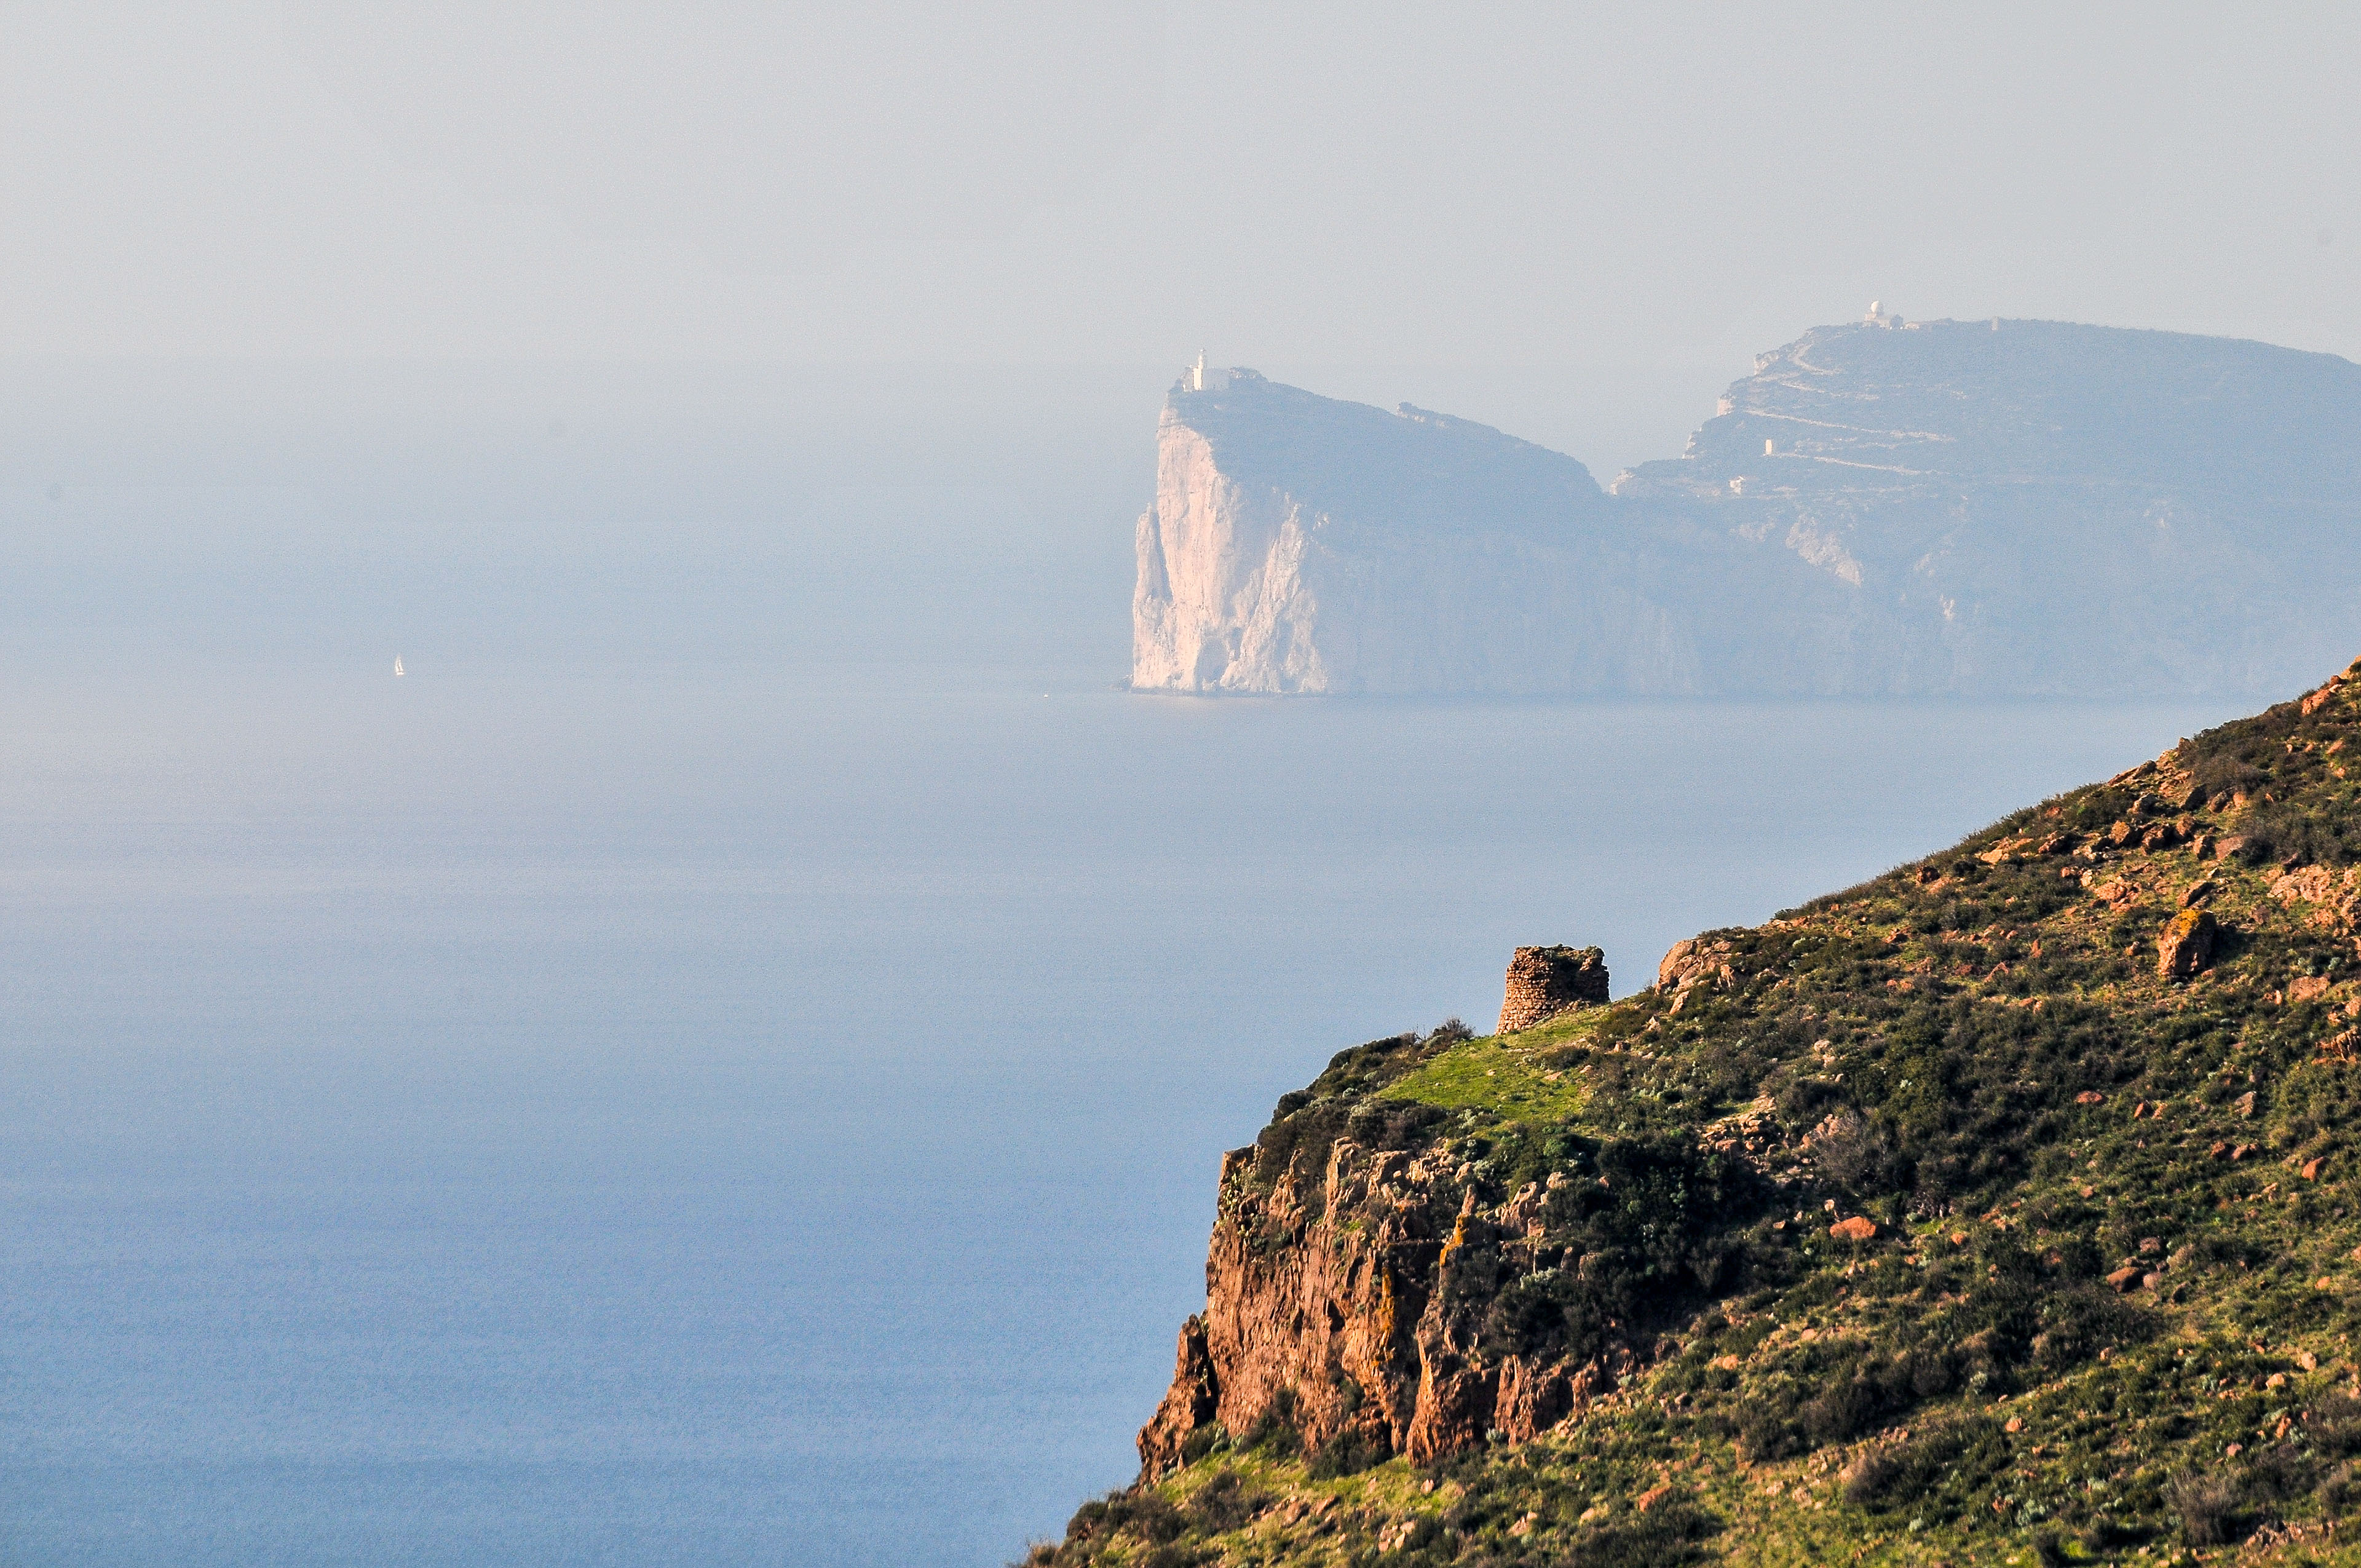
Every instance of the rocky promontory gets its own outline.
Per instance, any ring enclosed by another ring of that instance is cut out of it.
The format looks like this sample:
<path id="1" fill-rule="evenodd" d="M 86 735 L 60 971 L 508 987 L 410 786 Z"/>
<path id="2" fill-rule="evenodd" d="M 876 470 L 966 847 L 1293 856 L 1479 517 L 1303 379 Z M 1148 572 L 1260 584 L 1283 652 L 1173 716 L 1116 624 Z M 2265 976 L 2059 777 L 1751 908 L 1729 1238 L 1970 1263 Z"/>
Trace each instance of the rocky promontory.
<path id="1" fill-rule="evenodd" d="M 1484 693 L 1741 696 L 2048 696 L 2249 694 L 2286 686 L 2361 637 L 2361 367 L 2337 357 L 2241 341 L 2035 321 L 1911 322 L 1880 313 L 1860 323 L 1817 329 L 1759 358 L 1676 458 L 1642 465 L 1602 492 L 1579 462 L 1493 430 L 1405 405 L 1395 412 L 1323 398 L 1239 370 L 1190 373 L 1172 389 L 1159 423 L 1157 500 L 1138 522 L 1132 686 L 1175 693 Z"/>
<path id="2" fill-rule="evenodd" d="M 1748 927 L 1707 932 L 1675 946 L 1639 993 L 1599 1003 L 1544 978 L 1605 972 L 1596 948 L 1521 948 L 1505 1010 L 1532 1025 L 1480 1037 L 1455 1023 L 1344 1050 L 1221 1165 L 1204 1309 L 1183 1327 L 1173 1384 L 1139 1438 L 1139 1480 L 1078 1510 L 1063 1540 L 1030 1550 L 1034 1568 L 1182 1563 L 1235 1568 L 1540 1568 L 1566 1563 L 2337 1563 L 2361 1552 L 2361 663 L 2307 695 L 2183 741 L 2110 779 L 2026 807 L 1952 847 Z"/>
<path id="3" fill-rule="evenodd" d="M 1133 688 L 1190 693 L 1690 692 L 1700 685 L 1696 639 L 1672 612 L 1685 558 L 1712 543 L 1669 538 L 1603 493 L 1580 462 L 1484 426 L 1406 406 L 1396 412 L 1322 398 L 1237 368 L 1175 387 L 1159 422 L 1157 502 L 1137 522 Z"/>

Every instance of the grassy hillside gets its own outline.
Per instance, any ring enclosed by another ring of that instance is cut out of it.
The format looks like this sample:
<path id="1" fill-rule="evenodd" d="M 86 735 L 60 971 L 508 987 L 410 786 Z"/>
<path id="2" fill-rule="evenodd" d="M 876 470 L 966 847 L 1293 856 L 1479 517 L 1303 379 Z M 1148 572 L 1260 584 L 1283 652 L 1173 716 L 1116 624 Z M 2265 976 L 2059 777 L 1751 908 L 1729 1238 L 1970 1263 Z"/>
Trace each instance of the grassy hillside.
<path id="1" fill-rule="evenodd" d="M 1749 928 L 1712 932 L 1676 950 L 1658 987 L 1504 1039 L 1448 1028 L 1345 1051 L 1310 1089 L 1285 1097 L 1242 1182 L 1314 1168 L 1339 1137 L 1378 1122 L 1466 1188 L 1467 1212 L 1545 1193 L 1532 1232 L 1549 1266 L 1506 1272 L 1480 1302 L 1483 1354 L 1584 1356 L 1610 1343 L 1637 1348 L 1626 1373 L 1532 1442 L 1488 1441 L 1422 1468 L 1338 1438 L 1308 1452 L 1281 1398 L 1246 1431 L 1192 1430 L 1183 1469 L 1083 1506 L 1062 1542 L 1035 1547 L 1031 1565 L 1338 1564 L 1994 1563 L 2360 1561 L 2361 1456 L 2361 783 L 2347 776 L 2361 710 L 2344 677 L 2310 697 L 2209 732 L 2122 776 L 2022 810 L 1953 848 Z"/>

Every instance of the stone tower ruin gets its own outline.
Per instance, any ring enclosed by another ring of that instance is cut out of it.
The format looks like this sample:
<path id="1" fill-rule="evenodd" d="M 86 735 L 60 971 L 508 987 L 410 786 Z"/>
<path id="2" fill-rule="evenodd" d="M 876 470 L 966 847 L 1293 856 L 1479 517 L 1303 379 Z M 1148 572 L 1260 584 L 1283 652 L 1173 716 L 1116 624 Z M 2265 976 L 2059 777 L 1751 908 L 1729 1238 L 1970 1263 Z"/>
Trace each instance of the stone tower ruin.
<path id="1" fill-rule="evenodd" d="M 1608 1002 L 1609 979 L 1600 948 L 1594 947 L 1577 949 L 1563 946 L 1517 948 L 1507 971 L 1504 1001 L 1498 1029 L 1502 1034 L 1532 1028 L 1568 1010 Z"/>

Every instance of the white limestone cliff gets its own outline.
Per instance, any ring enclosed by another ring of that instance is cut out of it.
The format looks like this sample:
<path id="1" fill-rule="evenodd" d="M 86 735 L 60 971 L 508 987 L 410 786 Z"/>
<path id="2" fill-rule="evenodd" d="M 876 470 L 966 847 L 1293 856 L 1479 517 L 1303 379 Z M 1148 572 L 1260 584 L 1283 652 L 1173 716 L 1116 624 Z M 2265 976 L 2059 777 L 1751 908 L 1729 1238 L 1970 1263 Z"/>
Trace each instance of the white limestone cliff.
<path id="1" fill-rule="evenodd" d="M 1141 689 L 1323 693 L 1332 690 L 1332 675 L 1318 641 L 1319 599 L 1303 579 L 1310 530 L 1324 520 L 1306 517 L 1301 503 L 1275 486 L 1242 485 L 1224 475 L 1208 441 L 1168 409 L 1160 421 L 1157 502 L 1137 524 L 1138 576 L 1135 595 L 1135 686 Z"/>
<path id="2" fill-rule="evenodd" d="M 1179 693 L 1686 693 L 1699 689 L 1697 651 L 1652 596 L 1645 540 L 1616 527 L 1615 510 L 1578 462 L 1480 425 L 1405 407 L 1397 413 L 1323 399 L 1234 369 L 1216 390 L 1177 387 L 1160 421 L 1156 503 L 1137 522 L 1133 688 Z"/>
<path id="3" fill-rule="evenodd" d="M 1579 462 L 1493 430 L 1404 406 L 1398 413 L 1321 398 L 1239 369 L 1183 378 L 1161 416 L 1156 504 L 1138 521 L 1133 687 L 1159 692 L 1814 696 L 2246 695 L 2279 686 L 2361 637 L 2361 368 L 2339 358 L 2226 340 L 2035 322 L 1912 323 L 1883 313 L 1872 322 L 1819 330 L 1758 359 L 1677 459 L 1644 465 L 1602 494 Z"/>

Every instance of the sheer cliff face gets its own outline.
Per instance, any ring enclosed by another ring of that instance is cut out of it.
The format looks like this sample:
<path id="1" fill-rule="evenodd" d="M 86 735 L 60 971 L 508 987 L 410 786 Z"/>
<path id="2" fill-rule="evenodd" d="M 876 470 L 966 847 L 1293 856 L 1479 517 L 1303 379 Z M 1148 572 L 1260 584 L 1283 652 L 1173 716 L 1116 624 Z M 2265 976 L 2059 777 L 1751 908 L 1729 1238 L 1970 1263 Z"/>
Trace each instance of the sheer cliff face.
<path id="1" fill-rule="evenodd" d="M 1173 1386 L 1139 1439 L 1144 1475 L 1151 1479 L 1181 1466 L 1190 1435 L 1213 1426 L 1241 1434 L 1272 1413 L 1292 1423 L 1312 1450 L 1350 1436 L 1367 1455 L 1406 1454 L 1420 1464 L 1482 1444 L 1488 1431 L 1522 1442 L 1582 1408 L 1640 1364 L 1634 1344 L 1625 1340 L 1589 1354 L 1486 1354 L 1480 1343 L 1487 1310 L 1501 1285 L 1558 1258 L 1544 1215 L 1555 1190 L 1535 1183 L 1488 1205 L 1445 1148 L 1367 1148 L 1346 1137 L 1329 1146 L 1316 1168 L 1297 1160 L 1267 1185 L 1257 1179 L 1255 1148 L 1237 1150 L 1224 1160 L 1219 1215 L 1209 1253 L 1207 1309 L 1183 1325 Z"/>
<path id="2" fill-rule="evenodd" d="M 1239 482 L 1224 474 L 1208 440 L 1168 407 L 1160 423 L 1157 505 L 1138 521 L 1133 685 L 1137 688 L 1195 692 L 1318 693 L 1332 690 L 1331 674 L 1317 637 L 1320 602 L 1304 577 L 1309 523 L 1301 504 L 1280 488 Z"/>
<path id="3" fill-rule="evenodd" d="M 1324 399 L 1232 370 L 1217 390 L 1175 389 L 1160 421 L 1157 503 L 1138 522 L 1133 687 L 1180 693 L 1522 692 L 1686 692 L 1697 688 L 1696 654 L 1655 601 L 1652 575 L 1612 524 L 1613 510 L 1580 463 L 1484 427 L 1404 407 L 1400 414 Z"/>
<path id="4" fill-rule="evenodd" d="M 2361 367 L 2338 358 L 2219 339 L 2034 322 L 1907 323 L 1887 319 L 1815 332 L 1760 359 L 1677 459 L 1642 466 L 1604 496 L 1574 460 L 1463 421 L 1334 401 L 1233 371 L 1213 390 L 1176 388 L 1161 420 L 1157 504 L 1139 522 L 1133 685 L 1170 692 L 2059 696 L 2256 692 L 2290 683 L 2361 636 Z"/>

